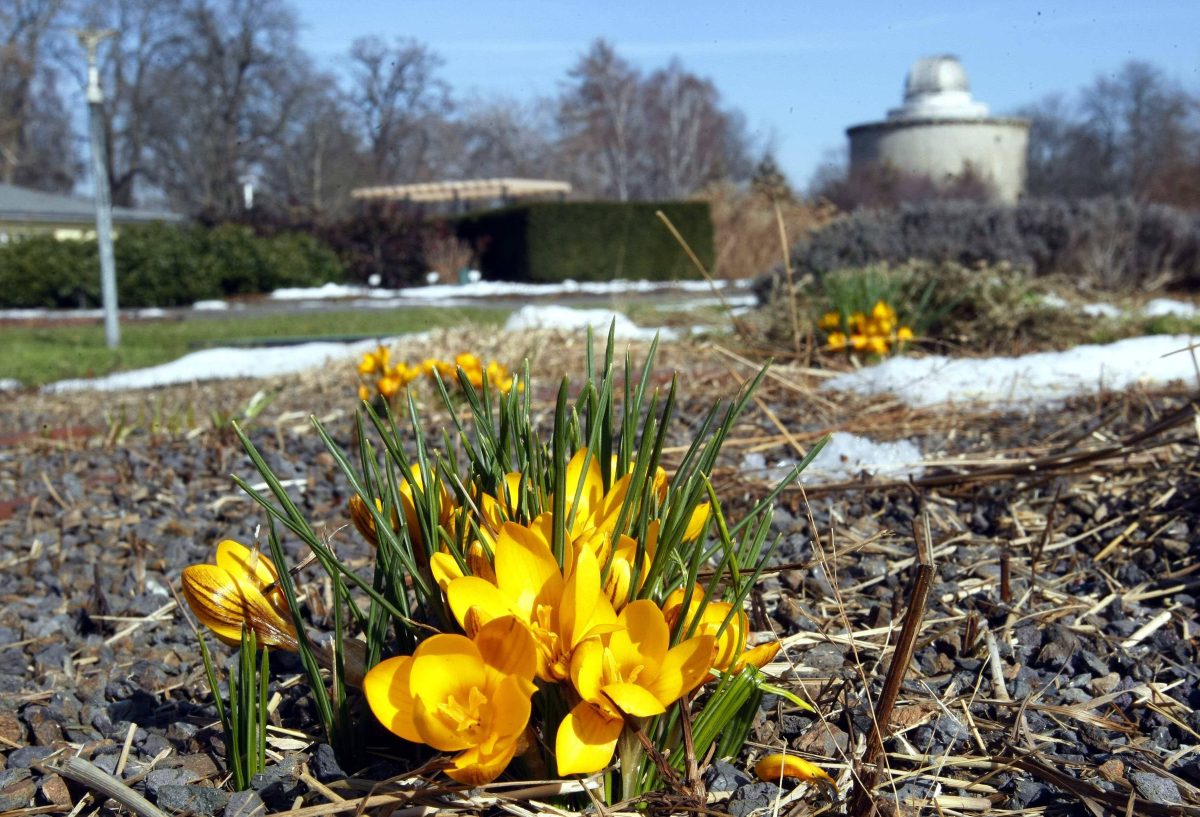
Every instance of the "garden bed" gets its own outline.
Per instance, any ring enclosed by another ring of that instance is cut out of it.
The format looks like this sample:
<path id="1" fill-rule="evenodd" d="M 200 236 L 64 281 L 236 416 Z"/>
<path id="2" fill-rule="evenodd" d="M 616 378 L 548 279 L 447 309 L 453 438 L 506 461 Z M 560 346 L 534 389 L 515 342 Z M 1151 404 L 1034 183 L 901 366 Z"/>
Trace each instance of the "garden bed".
<path id="1" fill-rule="evenodd" d="M 785 648 L 767 671 L 815 706 L 816 716 L 769 695 L 745 752 L 727 763 L 701 760 L 698 778 L 613 810 L 688 813 L 866 813 L 872 800 L 882 813 L 1089 813 L 1200 814 L 1200 696 L 1194 596 L 1200 584 L 1200 500 L 1194 391 L 1184 387 L 1094 395 L 1048 409 L 1008 411 L 907 407 L 895 401 L 828 393 L 808 370 L 782 365 L 766 380 L 730 437 L 712 480 L 731 521 L 768 492 L 771 463 L 797 459 L 828 431 L 918 441 L 925 469 L 912 481 L 859 476 L 790 488 L 781 495 L 772 526 L 781 541 L 749 609 L 756 629 L 773 631 Z M 382 748 L 374 762 L 343 770 L 323 740 L 296 660 L 274 656 L 269 768 L 247 796 L 230 791 L 224 745 L 196 643 L 173 594 L 183 566 L 208 560 L 218 539 L 255 540 L 264 515 L 228 478 L 258 479 L 229 424 L 259 389 L 275 399 L 249 426 L 250 436 L 316 527 L 346 561 L 366 565 L 372 552 L 353 531 L 345 506 L 351 492 L 306 418 L 318 415 L 343 447 L 353 441 L 354 375 L 350 366 L 267 382 L 235 381 L 116 394 L 14 395 L 1 410 L 0 485 L 8 515 L 0 514 L 0 812 L 35 806 L 45 813 L 69 813 L 84 795 L 65 759 L 77 755 L 170 812 L 249 814 L 256 805 L 304 814 L 458 811 L 536 813 L 563 808 L 553 789 L 499 784 L 470 792 L 435 775 L 413 779 L 382 728 L 367 743 Z M 662 348 L 659 385 L 679 370 L 682 420 L 669 430 L 664 457 L 668 466 L 682 455 L 714 394 L 732 396 L 755 369 L 712 347 L 669 343 Z M 544 333 L 488 338 L 453 332 L 407 350 L 414 359 L 460 347 L 509 361 L 530 358 L 536 416 L 546 423 L 560 376 L 582 370 L 583 343 L 575 337 Z M 784 748 L 820 764 L 839 782 L 839 792 L 758 781 L 750 770 L 759 755 Z M 883 694 L 927 541 L 928 601 L 908 626 L 913 652 L 893 696 Z M 305 572 L 306 606 L 321 625 L 328 588 Z M 881 700 L 891 703 L 881 750 L 871 748 Z M 421 408 L 440 426 L 448 421 L 425 391 Z M 90 808 L 137 810 L 94 793 Z"/>

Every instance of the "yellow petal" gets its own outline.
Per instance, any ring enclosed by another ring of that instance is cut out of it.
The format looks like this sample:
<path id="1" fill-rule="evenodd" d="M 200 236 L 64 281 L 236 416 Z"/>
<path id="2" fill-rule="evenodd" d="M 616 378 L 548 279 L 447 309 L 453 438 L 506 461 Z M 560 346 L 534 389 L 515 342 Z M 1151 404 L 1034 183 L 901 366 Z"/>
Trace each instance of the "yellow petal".
<path id="1" fill-rule="evenodd" d="M 571 680 L 582 700 L 596 702 L 602 700 L 601 693 L 603 674 L 604 646 L 598 639 L 589 639 L 577 646 L 572 655 L 571 666 Z"/>
<path id="2" fill-rule="evenodd" d="M 621 612 L 618 620 L 626 629 L 615 632 L 610 640 L 610 646 L 619 664 L 632 663 L 651 663 L 656 667 L 661 664 L 668 652 L 670 632 L 662 612 L 653 602 L 646 598 L 629 603 Z"/>
<path id="3" fill-rule="evenodd" d="M 232 575 L 240 574 L 246 577 L 251 577 L 261 588 L 272 584 L 278 580 L 278 575 L 272 562 L 259 551 L 253 550 L 233 540 L 224 540 L 217 545 L 215 564 L 225 569 Z"/>
<path id="4" fill-rule="evenodd" d="M 555 746 L 558 773 L 562 775 L 573 774 L 590 774 L 603 769 L 612 759 L 618 737 L 624 725 L 623 719 L 611 718 L 586 702 L 581 702 L 574 707 L 562 721 L 556 737 Z"/>
<path id="5" fill-rule="evenodd" d="M 587 448 L 580 448 L 568 463 L 565 487 L 565 506 L 570 513 L 573 508 L 577 522 L 582 519 L 589 519 L 603 496 L 603 478 L 597 458 L 589 455 Z M 586 471 L 584 467 L 585 459 L 587 464 Z"/>
<path id="6" fill-rule="evenodd" d="M 484 663 L 503 676 L 517 676 L 531 681 L 537 670 L 538 661 L 536 644 L 526 625 L 513 616 L 507 616 L 489 621 L 482 626 L 473 639 Z"/>
<path id="7" fill-rule="evenodd" d="M 353 494 L 348 501 L 348 508 L 351 519 L 355 527 L 366 542 L 377 549 L 378 543 L 374 520 L 365 502 L 358 494 Z"/>
<path id="8" fill-rule="evenodd" d="M 583 639 L 595 608 L 601 599 L 600 568 L 595 556 L 588 548 L 582 548 L 576 557 L 574 569 L 566 583 L 558 611 L 560 635 L 567 639 L 566 649 L 570 650 Z"/>
<path id="9" fill-rule="evenodd" d="M 665 712 L 665 706 L 650 691 L 636 683 L 621 682 L 605 685 L 601 691 L 616 707 L 626 714 L 635 717 L 648 717 Z"/>
<path id="10" fill-rule="evenodd" d="M 445 770 L 446 775 L 457 782 L 474 787 L 492 782 L 501 774 L 508 765 L 515 753 L 516 741 L 506 741 L 496 745 L 491 754 L 484 755 L 478 747 L 473 747 L 456 756 L 452 767 Z"/>
<path id="11" fill-rule="evenodd" d="M 682 542 L 689 542 L 698 539 L 702 533 L 710 515 L 711 510 L 710 503 L 701 503 L 694 509 L 682 538 Z"/>
<path id="12" fill-rule="evenodd" d="M 231 646 L 239 646 L 240 635 L 245 619 L 245 607 L 243 598 L 237 584 L 225 569 L 213 565 L 202 564 L 189 566 L 182 571 L 181 586 L 184 597 L 199 621 L 208 628 L 223 642 Z"/>
<path id="13" fill-rule="evenodd" d="M 647 685 L 650 691 L 665 706 L 689 693 L 707 678 L 714 647 L 714 637 L 705 635 L 685 640 L 670 649 L 659 668 L 657 676 Z"/>
<path id="14" fill-rule="evenodd" d="M 527 678 L 515 675 L 509 675 L 504 678 L 492 693 L 490 704 L 492 716 L 490 732 L 502 741 L 515 741 L 524 732 L 529 720 L 531 709 L 530 697 L 536 690 L 536 686 Z"/>
<path id="15" fill-rule="evenodd" d="M 505 524 L 496 543 L 494 561 L 498 588 L 509 598 L 525 620 L 529 620 L 536 604 L 540 601 L 550 600 L 555 604 L 562 593 L 563 582 L 561 569 L 549 547 L 537 534 L 522 526 L 510 522 Z"/>
<path id="16" fill-rule="evenodd" d="M 468 615 L 473 607 L 484 623 L 492 619 L 510 615 L 517 615 L 528 620 L 496 586 L 478 577 L 466 576 L 451 581 L 446 590 L 447 601 L 458 623 L 465 628 Z"/>
<path id="17" fill-rule="evenodd" d="M 436 582 L 445 595 L 451 581 L 465 577 L 457 561 L 451 554 L 439 551 L 430 557 L 430 570 Z"/>
<path id="18" fill-rule="evenodd" d="M 412 656 L 400 656 L 383 661 L 371 669 L 365 676 L 362 687 L 371 711 L 383 726 L 401 738 L 414 742 L 422 742 L 413 720 L 413 697 L 410 691 L 410 680 L 412 665 Z"/>
<path id="19" fill-rule="evenodd" d="M 734 664 L 730 671 L 736 674 L 747 666 L 753 666 L 760 669 L 772 661 L 779 651 L 780 645 L 778 640 L 766 642 L 745 651 Z"/>
<path id="20" fill-rule="evenodd" d="M 808 782 L 822 782 L 836 787 L 836 783 L 831 776 L 818 766 L 806 760 L 792 755 L 776 754 L 764 756 L 755 766 L 755 772 L 759 779 L 768 782 L 778 782 L 787 777 L 799 779 Z"/>

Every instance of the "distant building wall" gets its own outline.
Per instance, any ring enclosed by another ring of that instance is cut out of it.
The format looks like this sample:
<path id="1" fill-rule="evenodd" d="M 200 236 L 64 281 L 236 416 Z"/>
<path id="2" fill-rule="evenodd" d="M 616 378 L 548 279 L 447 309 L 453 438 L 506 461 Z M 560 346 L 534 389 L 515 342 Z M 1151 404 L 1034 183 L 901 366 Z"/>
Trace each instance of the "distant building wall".
<path id="1" fill-rule="evenodd" d="M 1025 188 L 1029 124 L 1028 120 L 1003 118 L 978 119 L 924 119 L 890 120 L 848 128 L 851 168 L 859 168 L 874 164 L 889 164 L 906 172 L 923 175 L 940 182 L 962 174 L 969 167 L 992 184 L 1000 201 L 1016 202 Z"/>

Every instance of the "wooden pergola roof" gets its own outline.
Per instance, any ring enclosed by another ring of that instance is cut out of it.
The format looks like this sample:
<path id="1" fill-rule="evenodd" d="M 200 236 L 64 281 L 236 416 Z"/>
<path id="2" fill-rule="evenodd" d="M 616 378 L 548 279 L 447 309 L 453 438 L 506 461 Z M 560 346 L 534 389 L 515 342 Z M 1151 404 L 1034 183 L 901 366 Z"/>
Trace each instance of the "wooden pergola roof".
<path id="1" fill-rule="evenodd" d="M 571 186 L 568 182 L 545 180 L 513 178 L 498 178 L 477 180 L 447 181 L 367 187 L 351 190 L 352 198 L 363 200 L 402 200 L 418 202 L 441 202 L 477 199 L 514 198 L 543 195 L 565 195 L 571 192 Z"/>

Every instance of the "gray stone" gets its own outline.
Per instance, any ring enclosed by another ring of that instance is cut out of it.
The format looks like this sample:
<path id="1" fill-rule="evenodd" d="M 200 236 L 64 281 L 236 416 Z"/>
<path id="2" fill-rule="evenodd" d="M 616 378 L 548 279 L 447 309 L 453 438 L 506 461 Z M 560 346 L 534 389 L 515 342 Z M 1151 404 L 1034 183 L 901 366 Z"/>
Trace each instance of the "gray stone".
<path id="1" fill-rule="evenodd" d="M 711 792 L 724 793 L 733 792 L 742 786 L 752 783 L 753 779 L 740 769 L 724 760 L 717 760 L 704 770 L 702 778 L 707 790 Z"/>
<path id="2" fill-rule="evenodd" d="M 1141 797 L 1155 803 L 1167 805 L 1181 805 L 1183 801 L 1177 784 L 1171 779 L 1148 772 L 1131 772 L 1128 776 L 1130 781 Z"/>
<path id="3" fill-rule="evenodd" d="M 148 774 L 145 780 L 146 791 L 151 796 L 157 796 L 159 789 L 165 786 L 183 786 L 194 782 L 199 778 L 190 769 L 176 767 L 174 768 L 156 768 Z"/>
<path id="4" fill-rule="evenodd" d="M 36 791 L 36 784 L 27 768 L 9 768 L 0 772 L 0 811 L 12 811 L 24 808 L 28 806 Z"/>
<path id="5" fill-rule="evenodd" d="M 10 769 L 28 769 L 54 752 L 53 748 L 45 746 L 27 746 L 13 751 L 8 755 L 7 764 Z"/>
<path id="6" fill-rule="evenodd" d="M 759 782 L 743 785 L 734 791 L 725 807 L 726 811 L 734 817 L 745 817 L 759 811 L 768 812 L 773 808 L 776 801 L 783 796 L 782 790 L 773 783 Z"/>
<path id="7" fill-rule="evenodd" d="M 233 793 L 230 798 L 225 810 L 224 817 L 263 817 L 266 813 L 266 807 L 258 793 L 251 790 L 246 790 Z"/>
<path id="8" fill-rule="evenodd" d="M 189 784 L 187 785 L 164 785 L 159 788 L 157 796 L 157 804 L 160 808 L 169 812 L 189 812 L 206 817 L 210 817 L 225 808 L 229 800 L 229 795 L 224 791 L 208 786 Z"/>
<path id="9" fill-rule="evenodd" d="M 324 783 L 343 779 L 347 777 L 337 760 L 333 748 L 328 744 L 322 743 L 317 745 L 312 761 L 312 769 L 317 780 Z"/>

